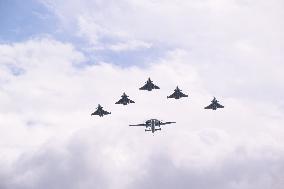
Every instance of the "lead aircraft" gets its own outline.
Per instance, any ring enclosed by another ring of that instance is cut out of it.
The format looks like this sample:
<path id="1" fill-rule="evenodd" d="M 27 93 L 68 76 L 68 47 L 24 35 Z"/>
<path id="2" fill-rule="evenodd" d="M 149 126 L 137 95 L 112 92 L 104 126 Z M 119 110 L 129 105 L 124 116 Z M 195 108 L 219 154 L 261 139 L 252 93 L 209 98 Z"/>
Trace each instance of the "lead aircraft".
<path id="1" fill-rule="evenodd" d="M 179 99 L 183 97 L 187 97 L 189 96 L 181 92 L 183 90 L 180 90 L 178 86 L 177 86 L 175 90 L 174 89 L 174 93 L 169 96 L 166 97 L 168 98 L 172 98 Z"/>
<path id="2" fill-rule="evenodd" d="M 148 79 L 145 83 L 145 85 L 138 89 L 141 90 L 145 90 L 152 91 L 154 89 L 160 89 L 157 85 L 153 84 L 153 82 L 149 77 Z"/>
<path id="3" fill-rule="evenodd" d="M 126 105 L 130 103 L 136 103 L 132 100 L 131 100 L 127 97 L 130 97 L 125 94 L 127 93 L 123 93 L 123 95 L 122 95 L 120 100 L 114 104 L 121 104 Z"/>

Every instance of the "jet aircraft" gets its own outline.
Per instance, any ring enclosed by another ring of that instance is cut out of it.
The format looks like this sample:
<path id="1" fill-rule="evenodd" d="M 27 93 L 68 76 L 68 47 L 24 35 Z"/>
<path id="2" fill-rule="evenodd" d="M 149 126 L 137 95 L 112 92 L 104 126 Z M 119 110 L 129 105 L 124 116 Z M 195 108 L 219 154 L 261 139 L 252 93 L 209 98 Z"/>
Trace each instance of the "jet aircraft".
<path id="1" fill-rule="evenodd" d="M 136 103 L 132 100 L 131 100 L 127 97 L 130 97 L 125 94 L 127 93 L 123 93 L 122 97 L 121 95 L 122 98 L 117 102 L 114 104 L 121 104 L 126 105 L 130 103 Z"/>
<path id="2" fill-rule="evenodd" d="M 147 128 L 145 128 L 145 132 L 147 131 L 151 131 L 153 133 L 156 131 L 161 130 L 161 126 L 163 125 L 175 123 L 177 122 L 163 122 L 159 120 L 155 119 L 150 119 L 145 122 L 145 123 L 133 125 L 128 125 L 131 126 L 143 126 Z"/>
<path id="3" fill-rule="evenodd" d="M 218 103 L 220 101 L 217 101 L 215 97 L 214 97 L 212 101 L 211 100 L 211 104 L 205 107 L 204 109 L 209 109 L 216 110 L 218 108 L 224 108 L 224 106 Z"/>
<path id="4" fill-rule="evenodd" d="M 169 96 L 166 97 L 168 98 L 172 98 L 179 99 L 183 97 L 188 97 L 188 95 L 186 95 L 180 91 L 183 91 L 181 90 L 180 90 L 178 86 L 177 86 L 175 90 L 174 89 L 174 93 Z"/>
<path id="5" fill-rule="evenodd" d="M 138 89 L 141 90 L 145 90 L 152 91 L 154 89 L 160 89 L 158 86 L 154 85 L 152 80 L 149 78 L 148 79 L 145 83 L 145 85 Z"/>
<path id="6" fill-rule="evenodd" d="M 97 109 L 96 107 L 97 110 L 91 114 L 91 116 L 94 115 L 99 115 L 101 117 L 108 114 L 111 114 L 111 112 L 106 112 L 108 111 L 103 110 L 103 108 L 99 103 Z"/>

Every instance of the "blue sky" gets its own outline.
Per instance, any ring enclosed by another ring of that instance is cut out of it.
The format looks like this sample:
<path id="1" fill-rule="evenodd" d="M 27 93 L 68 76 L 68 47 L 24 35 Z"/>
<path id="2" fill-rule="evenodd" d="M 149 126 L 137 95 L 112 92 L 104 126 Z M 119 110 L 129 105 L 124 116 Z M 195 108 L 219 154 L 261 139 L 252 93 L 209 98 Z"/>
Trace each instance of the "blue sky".
<path id="1" fill-rule="evenodd" d="M 98 61 L 110 62 L 119 65 L 124 66 L 137 65 L 142 64 L 151 59 L 163 54 L 166 49 L 171 49 L 168 47 L 156 46 L 152 48 L 135 51 L 131 53 L 127 52 L 117 52 L 106 50 L 100 50 L 95 58 L 92 55 L 92 53 L 85 49 L 90 47 L 88 41 L 77 36 L 69 30 L 61 26 L 59 19 L 44 3 L 34 0 L 28 1 L 23 4 L 23 2 L 19 0 L 12 0 L 10 1 L 1 1 L 0 12 L 0 20 L 2 28 L 0 32 L 0 41 L 8 43 L 17 42 L 39 37 L 44 36 L 50 36 L 64 42 L 71 42 L 79 49 L 80 49 L 90 56 L 89 64 L 92 64 Z M 108 43 L 119 40 L 117 39 L 107 39 L 102 39 L 102 43 Z"/>
<path id="2" fill-rule="evenodd" d="M 95 189 L 115 188 L 120 189 L 158 188 L 169 189 L 175 188 L 184 189 L 190 188 L 199 189 L 282 189 L 284 184 L 284 128 L 284 99 L 283 53 L 284 45 L 284 5 L 282 0 L 261 1 L 257 0 L 179 0 L 175 1 L 167 0 L 71 0 L 67 1 L 53 0 L 0 0 L 0 182 L 0 189 Z M 139 128 L 128 128 L 129 124 L 141 123 L 151 118 L 177 122 L 152 135 Z M 149 92 L 143 92 L 137 89 L 142 86 L 149 76 L 162 89 Z M 178 100 L 166 99 L 177 85 L 190 97 Z M 226 108 L 216 111 L 208 111 L 203 108 L 210 103 L 214 95 Z M 101 118 L 89 115 L 94 111 L 99 103 L 112 114 Z M 125 106 L 115 104 L 124 91 L 136 103 Z"/>
<path id="3" fill-rule="evenodd" d="M 43 34 L 49 34 L 53 35 L 56 31 L 56 27 L 57 21 L 56 17 L 52 14 L 50 12 L 44 5 L 38 2 L 33 0 L 24 2 L 19 0 L 13 0 L 9 1 L 1 0 L 0 5 L 0 18 L 1 26 L 0 37 L 1 41 L 10 42 L 22 41 Z"/>

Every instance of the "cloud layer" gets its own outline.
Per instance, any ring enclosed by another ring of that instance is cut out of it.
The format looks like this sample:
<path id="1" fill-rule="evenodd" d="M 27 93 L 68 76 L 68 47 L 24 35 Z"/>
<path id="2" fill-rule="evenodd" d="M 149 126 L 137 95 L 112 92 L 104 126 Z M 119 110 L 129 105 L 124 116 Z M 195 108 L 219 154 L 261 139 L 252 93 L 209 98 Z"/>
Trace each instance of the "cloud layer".
<path id="1" fill-rule="evenodd" d="M 204 79 L 200 75 L 194 65 L 188 64 L 188 53 L 182 50 L 172 51 L 163 59 L 151 63 L 145 68 L 132 67 L 124 68 L 104 63 L 86 66 L 83 62 L 88 59 L 70 44 L 48 38 L 7 45 L 1 45 L 1 125 L 1 188 L 128 188 L 155 188 L 159 187 L 170 188 L 176 187 L 181 188 L 280 188 L 283 184 L 283 133 L 283 119 L 277 108 L 270 103 L 268 111 L 266 103 L 260 104 L 256 100 L 248 103 L 240 98 L 224 97 L 219 100 L 227 107 L 220 111 L 206 111 L 202 108 L 209 103 L 212 97 Z M 128 124 L 144 122 L 147 118 L 156 118 L 168 121 L 176 121 L 177 124 L 162 128 L 162 131 L 153 136 L 140 128 L 129 128 Z M 177 85 L 191 96 L 187 99 L 182 99 L 178 101 L 165 99 Z M 150 93 L 137 90 L 149 76 L 162 88 Z M 113 114 L 102 118 L 89 116 L 99 102 Z M 114 104 L 124 91 L 137 103 L 124 107 Z M 22 70 L 17 75 L 13 70 Z"/>
<path id="2" fill-rule="evenodd" d="M 72 0 L 67 3 L 55 0 L 40 0 L 58 19 L 58 27 L 54 30 L 65 34 L 65 38 L 39 36 L 20 42 L 0 43 L 0 189 L 60 189 L 65 188 L 76 189 L 103 188 L 134 189 L 144 188 L 247 189 L 280 189 L 284 184 L 284 137 L 283 64 L 284 27 L 281 21 L 283 17 L 283 4 L 280 0 L 264 1 L 229 0 L 177 1 L 120 0 L 116 1 L 84 1 Z M 176 124 L 163 127 L 161 131 L 154 134 L 145 133 L 143 128 L 129 128 L 129 124 L 141 123 L 150 118 L 156 118 L 166 121 L 176 121 Z M 162 89 L 149 92 L 138 91 L 149 76 Z M 226 108 L 216 111 L 207 111 L 202 108 L 209 104 L 214 95 Z M 114 105 L 124 91 L 137 103 L 126 106 Z M 167 99 L 177 85 L 190 97 L 178 100 Z M 112 114 L 101 118 L 90 115 L 99 103 Z"/>
<path id="3" fill-rule="evenodd" d="M 148 62 L 152 59 L 142 59 L 138 57 L 149 57 L 153 59 L 162 55 L 162 59 L 166 55 L 160 51 L 166 52 L 175 49 L 182 49 L 189 53 L 188 63 L 197 66 L 202 77 L 208 78 L 208 85 L 213 93 L 220 93 L 227 96 L 236 96 L 248 99 L 255 99 L 283 104 L 282 96 L 284 95 L 283 87 L 283 73 L 279 70 L 283 70 L 284 26 L 281 20 L 283 13 L 283 2 L 279 0 L 268 1 L 224 0 L 198 1 L 152 1 L 144 0 L 130 1 L 126 0 L 112 1 L 83 1 L 73 0 L 67 5 L 55 0 L 45 0 L 44 2 L 49 5 L 51 11 L 59 16 L 63 28 L 84 40 L 94 49 L 101 49 L 93 53 L 101 54 L 103 49 L 108 52 L 107 56 L 113 56 L 109 62 L 129 65 Z M 97 60 L 110 60 L 103 56 Z M 122 49 L 128 53 L 116 53 Z M 133 49 L 137 50 L 134 55 Z M 154 51 L 154 56 L 150 53 Z M 145 48 L 148 49 L 145 54 Z"/>

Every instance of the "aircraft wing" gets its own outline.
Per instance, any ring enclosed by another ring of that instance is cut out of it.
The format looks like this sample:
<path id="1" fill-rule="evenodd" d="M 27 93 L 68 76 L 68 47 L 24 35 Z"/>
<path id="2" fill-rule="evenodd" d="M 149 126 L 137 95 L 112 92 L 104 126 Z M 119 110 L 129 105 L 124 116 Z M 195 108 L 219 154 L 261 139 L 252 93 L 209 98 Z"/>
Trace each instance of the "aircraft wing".
<path id="1" fill-rule="evenodd" d="M 102 110 L 102 113 L 105 114 L 111 114 L 111 112 L 108 112 L 104 110 Z"/>
<path id="2" fill-rule="evenodd" d="M 145 85 L 138 89 L 143 90 L 147 90 L 147 82 Z"/>
<path id="3" fill-rule="evenodd" d="M 123 99 L 121 99 L 114 104 L 122 104 L 123 103 Z"/>
<path id="4" fill-rule="evenodd" d="M 166 97 L 168 98 L 175 98 L 175 93 L 174 93 L 169 96 Z"/>
<path id="5" fill-rule="evenodd" d="M 97 110 L 90 115 L 99 115 L 98 111 Z"/>
<path id="6" fill-rule="evenodd" d="M 146 126 L 146 124 L 144 123 L 142 124 L 130 125 L 128 126 Z"/>
<path id="7" fill-rule="evenodd" d="M 161 88 L 156 85 L 154 85 L 155 90 L 156 89 L 160 89 Z"/>
<path id="8" fill-rule="evenodd" d="M 213 109 L 213 104 L 211 102 L 211 104 L 205 107 L 204 109 Z"/>
<path id="9" fill-rule="evenodd" d="M 219 108 L 224 108 L 224 106 L 218 103 L 216 103 L 218 109 Z"/>
<path id="10" fill-rule="evenodd" d="M 165 123 L 161 122 L 160 125 L 163 125 L 175 123 L 177 122 L 163 122 Z"/>
<path id="11" fill-rule="evenodd" d="M 180 96 L 183 97 L 187 97 L 189 96 L 185 94 L 181 92 L 180 91 Z"/>

